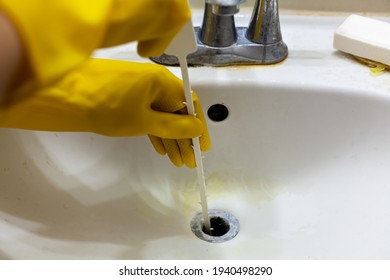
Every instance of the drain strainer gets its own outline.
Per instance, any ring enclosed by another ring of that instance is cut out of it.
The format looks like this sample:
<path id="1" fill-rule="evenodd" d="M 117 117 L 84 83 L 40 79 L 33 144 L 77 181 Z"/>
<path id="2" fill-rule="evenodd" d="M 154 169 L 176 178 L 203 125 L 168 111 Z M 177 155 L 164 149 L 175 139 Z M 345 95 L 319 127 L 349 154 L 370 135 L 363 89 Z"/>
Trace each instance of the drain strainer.
<path id="1" fill-rule="evenodd" d="M 239 230 L 239 223 L 236 217 L 234 217 L 231 213 L 221 210 L 213 209 L 209 211 L 211 230 L 211 234 L 205 233 L 203 218 L 203 214 L 200 212 L 195 215 L 191 222 L 191 228 L 193 233 L 199 238 L 205 241 L 213 243 L 220 243 L 228 241 L 234 238 L 238 234 Z"/>

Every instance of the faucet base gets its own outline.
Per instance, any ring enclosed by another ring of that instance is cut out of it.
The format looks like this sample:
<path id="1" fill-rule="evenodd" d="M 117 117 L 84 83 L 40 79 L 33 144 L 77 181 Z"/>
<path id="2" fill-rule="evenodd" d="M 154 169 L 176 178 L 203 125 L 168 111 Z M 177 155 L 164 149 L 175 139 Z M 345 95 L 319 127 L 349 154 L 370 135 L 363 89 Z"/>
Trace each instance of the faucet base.
<path id="1" fill-rule="evenodd" d="M 245 35 L 247 28 L 243 27 L 237 27 L 237 42 L 230 46 L 221 48 L 221 47 L 216 48 L 205 45 L 199 40 L 200 27 L 195 27 L 195 31 L 198 45 L 198 50 L 187 57 L 188 66 L 220 66 L 243 65 L 261 65 L 274 64 L 282 61 L 288 56 L 288 49 L 286 45 L 283 41 L 273 44 L 265 45 L 254 43 L 247 39 Z M 154 62 L 168 66 L 178 66 L 179 64 L 178 59 L 174 56 L 163 54 L 162 56 L 149 58 Z"/>

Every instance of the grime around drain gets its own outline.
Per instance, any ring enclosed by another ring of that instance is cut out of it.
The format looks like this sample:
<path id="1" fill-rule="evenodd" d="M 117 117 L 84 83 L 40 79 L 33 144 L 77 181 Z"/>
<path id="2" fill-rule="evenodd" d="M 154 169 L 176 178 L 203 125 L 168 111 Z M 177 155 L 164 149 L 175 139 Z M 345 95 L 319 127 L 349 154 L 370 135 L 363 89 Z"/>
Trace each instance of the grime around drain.
<path id="1" fill-rule="evenodd" d="M 213 243 L 220 243 L 228 241 L 234 238 L 238 234 L 239 230 L 239 223 L 236 217 L 235 217 L 230 213 L 222 210 L 212 209 L 209 212 L 211 228 L 211 235 L 205 233 L 204 228 L 203 216 L 201 212 L 197 213 L 194 217 L 191 222 L 191 230 L 196 236 L 202 240 Z"/>

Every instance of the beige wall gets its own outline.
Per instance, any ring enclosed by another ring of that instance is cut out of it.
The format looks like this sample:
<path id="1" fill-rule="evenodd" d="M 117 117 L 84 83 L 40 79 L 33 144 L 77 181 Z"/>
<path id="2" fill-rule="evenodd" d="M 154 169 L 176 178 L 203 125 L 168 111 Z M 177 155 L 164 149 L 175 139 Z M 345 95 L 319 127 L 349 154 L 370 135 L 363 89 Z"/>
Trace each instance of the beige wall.
<path id="1" fill-rule="evenodd" d="M 324 12 L 333 11 L 347 12 L 374 13 L 390 13 L 390 0 L 279 0 L 279 8 L 282 10 L 294 10 L 317 11 L 326 11 Z M 197 8 L 203 7 L 204 3 L 204 0 L 190 0 L 191 6 Z M 249 0 L 243 5 L 246 7 L 253 5 L 256 0 Z"/>

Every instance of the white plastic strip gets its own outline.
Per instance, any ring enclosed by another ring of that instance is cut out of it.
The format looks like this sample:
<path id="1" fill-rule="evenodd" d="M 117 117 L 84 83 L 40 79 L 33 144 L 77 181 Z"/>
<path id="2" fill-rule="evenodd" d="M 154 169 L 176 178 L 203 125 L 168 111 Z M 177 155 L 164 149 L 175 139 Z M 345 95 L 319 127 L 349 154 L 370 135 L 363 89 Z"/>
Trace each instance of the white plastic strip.
<path id="1" fill-rule="evenodd" d="M 192 138 L 193 147 L 195 156 L 196 167 L 198 180 L 198 185 L 200 194 L 201 204 L 204 222 L 205 233 L 211 235 L 210 222 L 208 207 L 207 197 L 206 192 L 206 185 L 204 173 L 203 163 L 199 141 L 199 137 L 195 137 L 197 138 Z M 191 115 L 196 116 L 192 95 L 189 78 L 187 61 L 186 56 L 178 57 L 181 70 L 184 87 L 186 103 L 188 114 Z"/>

